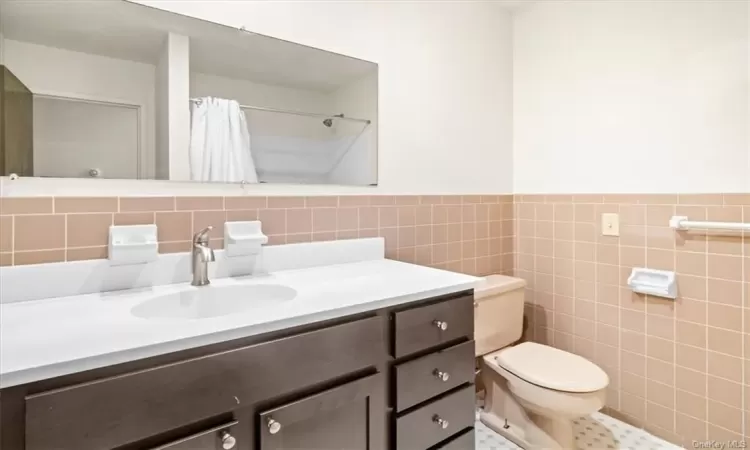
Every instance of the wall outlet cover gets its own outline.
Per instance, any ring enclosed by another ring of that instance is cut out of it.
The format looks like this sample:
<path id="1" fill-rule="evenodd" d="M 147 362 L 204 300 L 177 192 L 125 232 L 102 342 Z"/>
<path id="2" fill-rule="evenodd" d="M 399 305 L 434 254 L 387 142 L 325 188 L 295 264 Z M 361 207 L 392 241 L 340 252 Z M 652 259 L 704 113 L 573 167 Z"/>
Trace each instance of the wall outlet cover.
<path id="1" fill-rule="evenodd" d="M 609 236 L 619 236 L 619 214 L 615 213 L 603 213 L 601 218 L 602 224 L 601 222 L 602 235 Z"/>

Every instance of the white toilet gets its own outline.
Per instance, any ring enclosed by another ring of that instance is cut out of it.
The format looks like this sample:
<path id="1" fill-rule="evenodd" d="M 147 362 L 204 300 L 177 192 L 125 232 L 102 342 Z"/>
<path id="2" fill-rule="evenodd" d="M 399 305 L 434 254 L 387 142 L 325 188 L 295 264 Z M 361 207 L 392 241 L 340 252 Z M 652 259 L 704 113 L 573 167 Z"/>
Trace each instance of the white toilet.
<path id="1" fill-rule="evenodd" d="M 572 419 L 588 415 L 602 408 L 605 403 L 605 391 L 609 383 L 609 377 L 600 367 L 580 356 L 544 345 L 528 342 L 512 345 L 521 338 L 523 327 L 524 295 L 525 280 L 499 275 L 493 275 L 485 278 L 475 289 L 475 329 L 476 355 L 481 357 L 481 378 L 485 388 L 484 406 L 479 417 L 484 424 L 526 450 L 574 448 Z"/>

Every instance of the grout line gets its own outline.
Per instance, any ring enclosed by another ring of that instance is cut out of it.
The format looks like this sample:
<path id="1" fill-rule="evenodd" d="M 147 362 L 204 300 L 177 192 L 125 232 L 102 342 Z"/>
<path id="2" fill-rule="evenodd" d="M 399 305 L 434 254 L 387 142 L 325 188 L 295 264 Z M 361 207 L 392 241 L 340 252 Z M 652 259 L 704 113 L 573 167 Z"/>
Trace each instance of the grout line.
<path id="1" fill-rule="evenodd" d="M 555 294 L 557 291 L 557 277 L 554 275 L 555 271 L 555 258 L 554 260 L 555 252 L 554 246 L 555 234 L 555 230 L 554 221 L 552 221 L 552 235 L 551 240 L 553 245 L 552 252 L 552 283 L 553 307 L 554 315 L 557 316 L 558 312 L 557 297 Z M 574 353 L 578 353 L 576 334 L 576 321 L 572 319 L 572 337 L 570 338 L 572 342 L 572 349 Z M 552 217 L 554 220 L 556 206 L 551 204 L 552 213 Z M 575 318 L 575 303 L 572 310 Z M 535 264 L 538 254 L 539 253 L 535 252 Z M 535 224 L 535 225 L 542 221 L 535 220 Z M 535 218 L 536 220 L 536 208 L 535 206 Z M 538 241 L 538 239 L 535 243 L 535 248 Z"/>
<path id="2" fill-rule="evenodd" d="M 704 290 L 706 294 L 706 299 L 707 303 L 705 307 L 706 309 L 706 325 L 704 328 L 704 340 L 706 348 L 705 357 L 705 362 L 706 372 L 708 372 L 709 365 L 708 334 L 708 279 L 707 274 L 708 276 L 708 243 L 707 241 L 702 253 L 705 261 L 704 266 L 706 276 L 704 280 Z M 709 377 L 707 373 L 706 377 L 704 406 L 706 413 L 704 428 L 705 436 L 709 436 L 709 416 L 708 411 L 709 409 L 708 392 Z M 707 216 L 707 209 L 706 214 Z"/>
<path id="3" fill-rule="evenodd" d="M 618 322 L 617 339 L 617 353 L 618 375 L 620 384 L 617 388 L 617 405 L 619 410 L 621 408 L 622 388 L 622 309 L 622 279 L 620 284 L 617 288 Z M 621 243 L 620 234 L 618 231 L 618 236 L 616 248 L 617 248 L 617 263 L 621 268 Z M 623 215 L 618 206 L 618 228 L 619 226 L 619 220 Z"/>
<path id="4" fill-rule="evenodd" d="M 747 375 L 746 371 L 747 365 L 746 360 L 748 356 L 745 344 L 746 341 L 745 334 L 748 330 L 745 329 L 746 315 L 747 314 L 745 301 L 750 295 L 747 291 L 748 282 L 750 280 L 744 279 L 750 269 L 747 265 L 748 257 L 750 257 L 747 253 L 748 243 L 750 237 L 747 233 L 743 233 L 741 242 L 743 249 L 742 272 L 743 276 L 742 283 L 742 307 L 741 316 L 742 322 L 741 326 L 742 334 L 741 348 L 742 356 L 742 368 L 741 401 L 742 411 L 741 413 L 742 421 L 741 425 L 742 429 L 742 436 L 748 436 L 747 424 L 748 422 L 747 412 L 748 406 L 746 403 L 747 393 Z M 750 217 L 745 217 L 743 211 L 743 221 L 749 221 Z"/>
<path id="5" fill-rule="evenodd" d="M 648 360 L 649 348 L 648 344 L 649 340 L 648 311 L 648 295 L 644 295 L 644 345 L 644 366 L 645 372 L 644 377 L 647 381 L 649 379 Z M 648 207 L 644 207 L 644 217 L 643 234 L 646 241 L 644 245 L 644 264 L 647 268 L 649 264 L 648 255 L 648 229 L 647 224 L 649 221 Z M 644 419 L 644 427 L 647 422 L 648 413 L 647 415 L 648 403 L 649 385 L 646 380 L 645 392 L 646 402 L 646 413 Z"/>
<path id="6" fill-rule="evenodd" d="M 672 321 L 673 337 L 674 341 L 672 345 L 672 352 L 673 350 L 672 358 L 673 380 L 675 387 L 672 392 L 673 396 L 673 433 L 677 432 L 677 372 L 677 310 L 676 312 L 677 304 L 677 299 L 673 299 L 671 304 L 675 306 L 672 310 Z M 676 273 L 677 267 L 677 254 L 675 242 L 676 234 L 673 234 L 673 245 L 675 248 L 673 252 L 673 267 L 674 273 Z M 677 208 L 673 206 L 672 211 L 672 215 L 675 215 Z"/>

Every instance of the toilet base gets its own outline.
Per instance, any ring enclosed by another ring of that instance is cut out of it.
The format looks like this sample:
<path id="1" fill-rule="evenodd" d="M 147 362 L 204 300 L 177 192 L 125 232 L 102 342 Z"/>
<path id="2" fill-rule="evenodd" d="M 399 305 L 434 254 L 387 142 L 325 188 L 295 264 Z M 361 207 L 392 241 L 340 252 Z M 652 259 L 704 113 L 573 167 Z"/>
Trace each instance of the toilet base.
<path id="1" fill-rule="evenodd" d="M 534 422 L 545 434 L 553 439 L 559 446 L 559 448 L 570 449 L 575 449 L 575 442 L 573 432 L 573 425 L 572 420 L 564 418 L 551 419 L 547 417 L 539 416 L 534 416 Z"/>
<path id="2" fill-rule="evenodd" d="M 492 430 L 525 450 L 561 450 L 576 449 L 572 429 L 572 423 L 564 420 L 554 421 L 539 416 L 522 424 L 517 424 L 500 417 L 492 412 L 482 410 L 480 414 L 480 421 Z"/>
<path id="3" fill-rule="evenodd" d="M 523 431 L 516 425 L 509 422 L 505 419 L 499 417 L 493 413 L 485 411 L 480 411 L 480 421 L 489 428 L 503 437 L 509 440 L 522 449 L 527 449 L 531 448 L 530 444 L 523 438 Z"/>

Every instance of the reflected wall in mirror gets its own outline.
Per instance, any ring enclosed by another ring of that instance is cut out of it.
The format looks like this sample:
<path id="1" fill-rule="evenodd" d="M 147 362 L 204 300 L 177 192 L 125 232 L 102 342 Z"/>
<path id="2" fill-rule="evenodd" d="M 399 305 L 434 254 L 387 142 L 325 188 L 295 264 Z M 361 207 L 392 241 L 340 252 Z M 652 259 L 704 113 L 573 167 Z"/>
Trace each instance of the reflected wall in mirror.
<path id="1" fill-rule="evenodd" d="M 146 179 L 211 182 L 292 183 L 371 185 L 377 184 L 377 123 L 378 69 L 377 64 L 120 0 L 0 0 L 0 119 L 0 175 L 15 174 L 40 177 Z"/>

